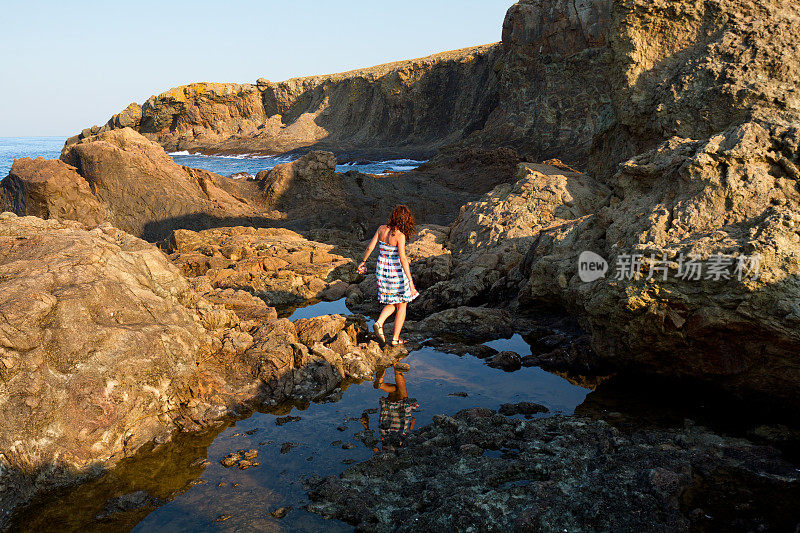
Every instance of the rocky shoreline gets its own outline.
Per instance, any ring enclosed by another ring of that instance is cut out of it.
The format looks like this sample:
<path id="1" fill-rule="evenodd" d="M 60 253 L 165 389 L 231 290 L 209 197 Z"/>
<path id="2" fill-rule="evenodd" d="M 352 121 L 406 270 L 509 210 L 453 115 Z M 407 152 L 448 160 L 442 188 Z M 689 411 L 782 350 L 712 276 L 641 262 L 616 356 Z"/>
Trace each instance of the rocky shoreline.
<path id="1" fill-rule="evenodd" d="M 682 531 L 708 528 L 714 530 L 791 530 L 797 524 L 796 506 L 800 499 L 798 470 L 769 447 L 756 446 L 746 440 L 723 437 L 688 422 L 682 429 L 622 432 L 603 420 L 558 416 L 528 420 L 509 417 L 487 409 L 477 408 L 460 412 L 455 417 L 437 416 L 432 424 L 408 436 L 403 448 L 383 453 L 351 467 L 339 476 L 308 478 L 305 483 L 312 501 L 307 508 L 328 518 L 342 519 L 360 531 L 476 530 L 485 531 Z"/>

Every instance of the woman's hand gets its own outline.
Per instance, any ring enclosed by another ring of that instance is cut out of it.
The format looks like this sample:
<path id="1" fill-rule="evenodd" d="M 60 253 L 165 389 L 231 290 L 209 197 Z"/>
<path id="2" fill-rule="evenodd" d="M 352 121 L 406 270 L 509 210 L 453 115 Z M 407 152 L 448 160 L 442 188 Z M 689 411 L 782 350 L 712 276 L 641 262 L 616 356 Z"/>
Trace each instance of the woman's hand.
<path id="1" fill-rule="evenodd" d="M 365 261 L 363 261 L 358 265 L 357 269 L 357 273 L 361 274 L 365 274 L 367 270 Z"/>

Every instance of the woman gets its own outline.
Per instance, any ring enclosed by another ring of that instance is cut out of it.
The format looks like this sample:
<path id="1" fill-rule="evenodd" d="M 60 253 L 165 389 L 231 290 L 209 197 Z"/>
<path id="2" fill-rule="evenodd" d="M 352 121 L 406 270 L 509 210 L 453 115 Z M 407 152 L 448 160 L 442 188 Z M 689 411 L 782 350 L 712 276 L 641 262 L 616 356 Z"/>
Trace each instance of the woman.
<path id="1" fill-rule="evenodd" d="M 405 251 L 406 243 L 413 233 L 415 228 L 414 218 L 409 208 L 404 205 L 398 205 L 391 213 L 388 223 L 379 227 L 367 248 L 364 259 L 358 266 L 358 271 L 362 273 L 366 271 L 366 262 L 376 245 L 379 244 L 379 255 L 376 272 L 378 283 L 378 300 L 385 305 L 373 327 L 375 334 L 382 343 L 386 342 L 383 330 L 384 321 L 395 312 L 394 330 L 391 345 L 396 346 L 403 342 L 399 337 L 406 315 L 406 305 L 418 296 L 411 274 L 408 260 Z"/>

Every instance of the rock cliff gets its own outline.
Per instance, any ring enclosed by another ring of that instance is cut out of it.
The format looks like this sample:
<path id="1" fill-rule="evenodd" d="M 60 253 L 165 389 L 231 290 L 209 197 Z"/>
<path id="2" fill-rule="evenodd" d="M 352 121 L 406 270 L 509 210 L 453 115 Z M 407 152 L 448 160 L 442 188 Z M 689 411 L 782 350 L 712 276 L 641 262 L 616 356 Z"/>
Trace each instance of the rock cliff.
<path id="1" fill-rule="evenodd" d="M 77 137 L 84 137 L 110 129 L 132 127 L 169 150 L 186 150 L 210 153 L 280 153 L 306 147 L 371 157 L 428 157 L 443 145 L 453 142 L 480 128 L 494 105 L 495 66 L 496 45 L 485 45 L 331 75 L 297 78 L 275 83 L 261 78 L 254 84 L 197 83 L 172 89 L 149 99 L 141 105 L 132 104 L 102 127 L 88 128 Z"/>

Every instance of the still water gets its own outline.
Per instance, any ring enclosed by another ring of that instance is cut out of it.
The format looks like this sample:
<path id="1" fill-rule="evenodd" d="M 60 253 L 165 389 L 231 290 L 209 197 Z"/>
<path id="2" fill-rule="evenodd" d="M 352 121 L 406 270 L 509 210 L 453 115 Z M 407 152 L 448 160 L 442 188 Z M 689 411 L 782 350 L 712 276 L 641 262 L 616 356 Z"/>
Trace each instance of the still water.
<path id="1" fill-rule="evenodd" d="M 301 483 L 304 476 L 340 474 L 352 462 L 365 460 L 373 454 L 373 448 L 356 438 L 365 429 L 361 420 L 365 412 L 370 429 L 377 430 L 379 399 L 387 394 L 374 388 L 372 381 L 348 386 L 337 400 L 318 403 L 279 406 L 272 412 L 258 412 L 215 433 L 182 436 L 156 453 L 144 453 L 99 480 L 84 485 L 26 511 L 27 527 L 54 523 L 69 524 L 65 529 L 86 530 L 132 529 L 136 531 L 352 531 L 351 525 L 324 519 L 303 509 L 308 502 Z M 479 406 L 497 409 L 501 404 L 528 401 L 546 405 L 551 413 L 572 413 L 590 391 L 540 369 L 526 368 L 510 373 L 488 367 L 478 357 L 449 355 L 427 347 L 414 351 L 404 360 L 412 367 L 405 374 L 408 395 L 420 405 L 414 413 L 416 428 L 430 423 L 434 414 L 454 414 L 462 409 Z M 231 452 L 256 449 L 258 466 L 244 470 L 220 465 L 220 460 Z M 344 299 L 337 302 L 325 302 L 295 310 L 290 319 L 345 312 Z M 489 343 L 503 349 L 516 349 L 522 355 L 530 353 L 528 345 L 518 336 Z M 113 498 L 121 497 L 146 502 L 135 509 L 114 509 Z M 285 507 L 292 507 L 281 520 L 270 513 Z M 390 368 L 383 379 L 388 383 L 396 381 Z"/>

